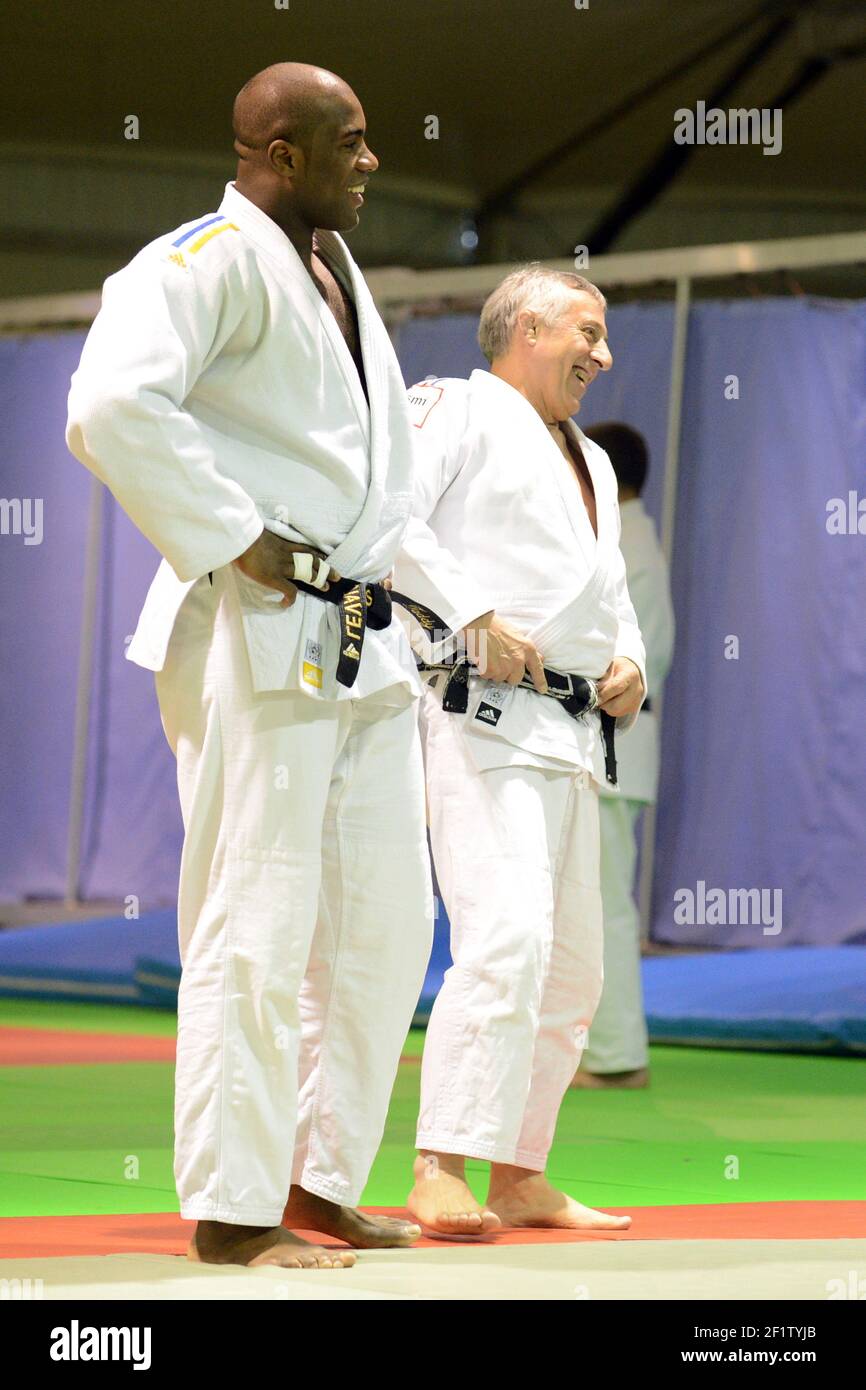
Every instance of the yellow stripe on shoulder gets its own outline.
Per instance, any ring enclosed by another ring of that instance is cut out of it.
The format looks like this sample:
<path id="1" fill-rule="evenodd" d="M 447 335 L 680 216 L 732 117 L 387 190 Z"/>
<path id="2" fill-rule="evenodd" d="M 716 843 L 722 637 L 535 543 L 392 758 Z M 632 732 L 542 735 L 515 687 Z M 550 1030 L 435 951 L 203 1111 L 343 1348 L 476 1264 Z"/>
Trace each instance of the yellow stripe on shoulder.
<path id="1" fill-rule="evenodd" d="M 195 254 L 203 247 L 215 237 L 228 230 L 240 230 L 235 223 L 225 222 L 220 225 L 206 232 L 190 245 L 187 249 L 189 254 Z"/>

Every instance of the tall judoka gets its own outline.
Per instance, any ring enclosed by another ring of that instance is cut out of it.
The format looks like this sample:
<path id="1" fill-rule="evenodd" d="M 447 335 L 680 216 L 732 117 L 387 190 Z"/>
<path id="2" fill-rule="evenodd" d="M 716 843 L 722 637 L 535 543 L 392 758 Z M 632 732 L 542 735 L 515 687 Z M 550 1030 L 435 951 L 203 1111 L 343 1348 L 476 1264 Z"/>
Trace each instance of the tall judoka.
<path id="1" fill-rule="evenodd" d="M 305 1243 L 282 1226 L 336 1233 L 354 1245 L 410 1243 L 420 1232 L 413 1223 L 371 1221 L 354 1211 L 383 1131 L 390 1091 L 429 955 L 432 921 L 414 660 L 400 623 L 367 634 L 361 648 L 324 592 L 340 578 L 382 582 L 392 567 L 412 502 L 412 431 L 400 370 L 363 278 L 337 231 L 354 228 L 376 160 L 365 142 L 365 116 L 353 92 L 335 75 L 302 64 L 279 64 L 251 78 L 234 103 L 237 173 L 219 207 L 160 237 L 109 280 L 70 392 L 68 442 L 74 454 L 100 477 L 163 557 L 127 655 L 156 674 L 162 723 L 176 758 L 185 833 L 178 906 L 183 973 L 179 999 L 175 1172 L 183 1216 L 198 1222 L 189 1254 L 205 1261 L 311 1267 L 354 1262 Z"/>
<path id="2" fill-rule="evenodd" d="M 598 702 L 624 731 L 632 724 L 645 693 L 644 653 L 620 553 L 616 479 L 606 456 L 571 421 L 597 374 L 611 368 L 602 294 L 582 277 L 530 265 L 507 277 L 487 300 L 481 315 L 478 340 L 491 366 L 464 379 L 430 380 L 409 390 L 419 455 L 415 508 L 395 570 L 395 586 L 432 608 L 464 642 L 476 665 L 464 714 L 441 707 L 448 669 L 431 673 L 421 708 L 433 857 L 451 925 L 453 962 L 434 1005 L 424 1051 L 414 1187 L 408 1200 L 411 1213 L 431 1228 L 472 1233 L 512 1224 L 622 1229 L 630 1220 L 593 1210 L 551 1186 L 544 1172 L 561 1101 L 577 1066 L 601 991 L 602 942 L 597 785 L 606 777 L 598 713 L 575 718 L 546 690 L 545 668 L 597 681 Z M 464 1180 L 464 1157 L 491 1161 L 490 1188 L 482 1209 Z M 418 652 L 433 666 L 452 654 L 447 640 L 421 641 Z M 516 688 L 528 671 L 534 688 Z"/>
<path id="3" fill-rule="evenodd" d="M 657 715 L 650 703 L 658 697 L 672 660 L 675 628 L 667 565 L 654 526 L 641 497 L 650 464 L 646 442 L 637 431 L 622 423 L 607 422 L 587 428 L 587 437 L 606 451 L 616 473 L 622 526 L 620 544 L 626 567 L 628 585 L 646 648 L 647 697 L 618 760 L 617 786 L 602 785 L 600 802 L 601 872 L 604 924 L 604 987 L 573 1086 L 639 1088 L 648 1084 L 648 1038 L 643 1003 L 640 960 L 640 918 L 633 894 L 637 854 L 634 829 L 641 809 L 656 800 L 659 766 Z"/>

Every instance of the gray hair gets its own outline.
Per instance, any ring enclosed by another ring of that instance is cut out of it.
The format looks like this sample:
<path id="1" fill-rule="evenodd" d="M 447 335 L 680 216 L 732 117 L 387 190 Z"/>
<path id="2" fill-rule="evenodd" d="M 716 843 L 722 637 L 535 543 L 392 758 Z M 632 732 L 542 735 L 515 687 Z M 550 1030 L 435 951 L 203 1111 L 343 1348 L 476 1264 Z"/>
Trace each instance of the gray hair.
<path id="1" fill-rule="evenodd" d="M 606 301 L 598 287 L 578 274 L 554 270 L 534 261 L 509 274 L 492 292 L 483 305 L 478 328 L 478 342 L 484 356 L 491 363 L 508 351 L 521 312 L 531 308 L 545 324 L 554 325 L 567 309 L 570 294 L 580 292 L 593 296 L 605 309 Z"/>

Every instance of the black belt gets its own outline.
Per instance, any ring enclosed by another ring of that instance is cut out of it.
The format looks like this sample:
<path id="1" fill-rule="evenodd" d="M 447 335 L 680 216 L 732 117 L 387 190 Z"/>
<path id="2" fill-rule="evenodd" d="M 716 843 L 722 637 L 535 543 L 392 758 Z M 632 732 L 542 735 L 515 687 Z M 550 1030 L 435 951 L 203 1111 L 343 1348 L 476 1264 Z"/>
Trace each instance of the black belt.
<path id="1" fill-rule="evenodd" d="M 366 629 L 381 630 L 389 626 L 392 620 L 392 606 L 395 602 L 411 613 L 427 632 L 435 630 L 444 637 L 450 635 L 450 630 L 432 610 L 397 591 L 387 589 L 382 583 L 367 582 L 348 579 L 330 582 L 328 590 L 321 590 L 305 582 L 294 580 L 290 581 L 295 587 L 320 599 L 338 605 L 340 624 L 340 652 L 336 674 L 337 682 L 351 689 L 357 676 Z"/>
<path id="2" fill-rule="evenodd" d="M 401 594 L 386 589 L 382 583 L 366 582 L 350 579 L 333 580 L 326 591 L 294 578 L 289 582 L 295 587 L 319 599 L 338 606 L 341 632 L 339 657 L 336 674 L 337 681 L 348 688 L 353 687 L 358 673 L 366 629 L 381 630 L 389 626 L 392 620 L 392 603 L 396 602 L 409 610 L 426 629 L 441 628 L 444 636 L 451 632 L 432 611 Z M 213 583 L 211 571 L 208 579 Z"/>
<path id="3" fill-rule="evenodd" d="M 391 594 L 379 583 L 366 583 L 349 579 L 329 582 L 329 587 L 325 592 L 303 581 L 291 580 L 295 587 L 320 599 L 338 606 L 340 623 L 340 651 L 336 674 L 338 683 L 350 688 L 354 685 L 358 672 L 367 626 L 376 631 L 386 628 L 392 620 Z"/>
<path id="4" fill-rule="evenodd" d="M 394 602 L 409 611 L 428 633 L 435 631 L 440 638 L 451 636 L 451 629 L 429 608 L 399 592 L 388 589 L 381 583 L 343 579 L 330 583 L 326 591 L 299 580 L 289 581 L 298 589 L 339 607 L 341 636 L 336 678 L 339 683 L 351 689 L 357 677 L 366 629 L 381 630 L 390 625 Z M 599 708 L 595 681 L 544 667 L 549 696 L 558 700 L 572 717 L 578 718 L 595 711 L 600 716 L 607 782 L 618 784 L 614 742 L 615 718 Z M 468 682 L 474 667 L 465 657 L 451 663 L 429 664 L 415 656 L 420 670 L 448 670 L 442 705 L 446 712 L 465 713 L 468 707 Z M 525 674 L 519 685 L 535 690 L 531 677 Z"/>
<path id="5" fill-rule="evenodd" d="M 558 700 L 573 718 L 578 719 L 596 711 L 600 717 L 606 780 L 612 785 L 617 785 L 617 769 L 615 747 L 615 717 L 598 708 L 598 695 L 596 683 L 579 675 L 560 672 L 545 666 L 544 675 L 548 687 L 547 696 Z M 446 712 L 465 713 L 468 708 L 469 679 L 475 668 L 466 658 L 458 659 L 451 663 L 429 664 L 416 659 L 423 671 L 445 671 L 447 676 L 442 695 L 442 707 Z M 518 686 L 536 691 L 531 676 L 525 674 Z M 489 712 L 490 722 L 494 724 L 499 717 L 495 707 L 490 705 Z M 479 710 L 483 709 L 486 702 L 482 700 Z"/>

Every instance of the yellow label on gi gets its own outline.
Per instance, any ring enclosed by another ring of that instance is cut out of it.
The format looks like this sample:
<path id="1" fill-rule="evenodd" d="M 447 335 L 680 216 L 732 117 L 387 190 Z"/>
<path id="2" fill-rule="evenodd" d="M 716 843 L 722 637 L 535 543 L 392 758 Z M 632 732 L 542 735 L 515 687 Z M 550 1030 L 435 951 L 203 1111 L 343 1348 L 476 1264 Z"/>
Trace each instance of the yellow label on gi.
<path id="1" fill-rule="evenodd" d="M 322 689 L 322 668 L 306 661 L 303 664 L 303 680 L 316 688 Z"/>

